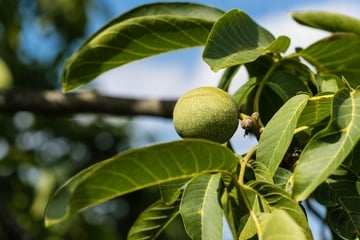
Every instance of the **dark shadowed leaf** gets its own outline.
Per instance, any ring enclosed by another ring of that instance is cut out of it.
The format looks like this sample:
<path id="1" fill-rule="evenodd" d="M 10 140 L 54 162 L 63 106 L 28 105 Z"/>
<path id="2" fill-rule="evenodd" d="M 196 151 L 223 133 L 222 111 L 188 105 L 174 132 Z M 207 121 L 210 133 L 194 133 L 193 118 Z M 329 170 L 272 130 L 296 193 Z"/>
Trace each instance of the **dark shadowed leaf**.
<path id="1" fill-rule="evenodd" d="M 335 209 L 329 213 L 329 224 L 332 230 L 344 239 L 357 239 L 360 235 L 360 197 L 359 196 L 355 197 L 340 197 L 340 207 Z"/>
<path id="2" fill-rule="evenodd" d="M 203 58 L 213 71 L 217 71 L 224 68 L 251 62 L 255 60 L 262 55 L 269 52 L 282 52 L 286 51 L 290 43 L 289 38 L 284 36 L 275 39 L 273 35 L 255 22 L 245 13 L 235 9 L 228 12 L 216 21 L 207 41 L 203 54 Z"/>
<path id="3" fill-rule="evenodd" d="M 221 10 L 203 5 L 183 3 L 160 3 L 137 8 L 116 18 L 89 38 L 72 56 L 66 63 L 63 74 L 62 81 L 64 91 L 68 91 L 86 84 L 102 73 L 113 68 L 141 59 L 162 53 L 180 49 L 203 45 L 205 42 L 215 20 L 223 14 Z"/>
<path id="4" fill-rule="evenodd" d="M 223 227 L 223 211 L 221 207 L 219 190 L 221 179 L 221 174 L 203 174 L 191 180 L 188 184 L 183 194 L 180 207 L 180 213 L 182 216 L 185 228 L 187 232 L 192 239 L 207 240 L 215 240 L 222 239 Z"/>
<path id="5" fill-rule="evenodd" d="M 286 101 L 300 92 L 307 92 L 305 93 L 311 92 L 309 89 L 302 80 L 295 75 L 291 73 L 283 71 L 276 71 L 271 75 L 266 83 L 276 94 L 280 96 L 283 101 Z"/>
<path id="6" fill-rule="evenodd" d="M 226 69 L 225 69 L 224 73 L 223 73 L 218 85 L 218 87 L 226 91 L 228 91 L 228 90 L 230 86 L 231 82 L 241 66 L 242 65 L 237 65 L 235 66 L 230 67 Z"/>
<path id="7" fill-rule="evenodd" d="M 57 191 L 47 206 L 45 222 L 49 226 L 64 220 L 79 210 L 88 207 L 104 202 L 113 198 L 119 196 L 148 187 L 173 181 L 179 179 L 188 179 L 203 173 L 210 172 L 222 172 L 231 175 L 236 168 L 237 158 L 232 151 L 218 143 L 197 139 L 189 139 L 187 140 L 172 142 L 126 151 L 115 156 L 109 159 L 96 164 L 74 176 Z"/>
<path id="8" fill-rule="evenodd" d="M 239 107 L 241 107 L 241 106 L 244 102 L 248 96 L 249 94 L 253 89 L 256 85 L 256 78 L 250 78 L 247 82 L 242 85 L 233 95 L 233 96 L 235 100 L 238 104 Z"/>

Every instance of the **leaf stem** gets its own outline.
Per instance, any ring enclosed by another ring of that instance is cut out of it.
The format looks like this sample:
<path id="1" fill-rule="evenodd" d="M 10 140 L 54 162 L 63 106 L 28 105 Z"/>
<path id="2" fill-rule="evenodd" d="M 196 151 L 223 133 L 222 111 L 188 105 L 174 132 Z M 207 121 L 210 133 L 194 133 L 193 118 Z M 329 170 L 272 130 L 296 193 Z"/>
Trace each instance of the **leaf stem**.
<path id="1" fill-rule="evenodd" d="M 258 88 L 255 95 L 254 102 L 254 112 L 260 112 L 259 109 L 259 105 L 261 93 L 262 93 L 267 81 L 270 77 L 271 75 L 277 67 L 278 66 L 280 61 L 277 61 L 271 66 L 265 75 L 261 80 L 259 83 Z M 259 119 L 259 122 L 260 126 L 264 127 L 264 126 L 261 121 L 261 119 Z"/>
<path id="2" fill-rule="evenodd" d="M 250 159 L 252 155 L 256 152 L 257 148 L 257 144 L 250 149 L 241 161 L 240 164 L 241 165 L 240 170 L 238 181 L 241 187 L 242 186 L 244 185 L 244 179 L 246 166 Z"/>

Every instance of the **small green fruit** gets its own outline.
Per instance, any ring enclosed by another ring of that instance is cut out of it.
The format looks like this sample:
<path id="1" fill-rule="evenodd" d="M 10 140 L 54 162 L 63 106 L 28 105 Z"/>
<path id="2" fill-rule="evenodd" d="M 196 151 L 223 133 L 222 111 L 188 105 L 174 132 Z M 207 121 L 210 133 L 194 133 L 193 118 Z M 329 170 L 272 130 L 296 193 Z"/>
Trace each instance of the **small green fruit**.
<path id="1" fill-rule="evenodd" d="M 173 117 L 174 127 L 179 135 L 184 138 L 201 138 L 223 143 L 227 141 L 232 137 L 236 130 L 239 122 L 238 119 L 239 116 L 237 104 L 230 94 L 216 87 L 200 87 L 190 91 L 181 96 L 174 107 Z"/>

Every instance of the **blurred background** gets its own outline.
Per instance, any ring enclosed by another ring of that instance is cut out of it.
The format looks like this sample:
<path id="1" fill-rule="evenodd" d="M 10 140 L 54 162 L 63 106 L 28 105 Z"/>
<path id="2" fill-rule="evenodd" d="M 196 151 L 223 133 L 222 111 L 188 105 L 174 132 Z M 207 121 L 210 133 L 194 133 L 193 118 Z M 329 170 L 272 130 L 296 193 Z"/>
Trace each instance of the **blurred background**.
<path id="1" fill-rule="evenodd" d="M 49 240 L 66 239 L 126 239 L 127 231 L 139 213 L 151 203 L 159 197 L 156 188 L 133 193 L 82 212 L 63 224 L 47 229 L 43 227 L 43 212 L 51 194 L 69 178 L 82 169 L 128 148 L 141 146 L 152 143 L 179 139 L 172 126 L 171 120 L 152 117 L 115 116 L 95 114 L 64 115 L 60 113 L 52 115 L 38 115 L 24 111 L 12 113 L 0 113 L 0 239 L 45 239 Z M 77 48 L 85 38 L 93 33 L 108 21 L 120 14 L 142 4 L 154 2 L 142 0 L 0 0 L 0 92 L 9 91 L 21 91 L 60 90 L 60 79 L 63 63 Z M 221 73 L 213 73 L 201 60 L 201 47 L 163 55 L 133 63 L 110 71 L 98 77 L 85 89 L 95 89 L 105 95 L 119 97 L 155 97 L 165 99 L 175 99 L 189 89 L 203 85 L 216 85 Z M 256 21 L 275 35 L 287 35 L 293 40 L 289 51 L 293 51 L 295 46 L 305 47 L 312 42 L 326 35 L 326 33 L 300 26 L 291 20 L 289 12 L 303 10 L 326 10 L 340 12 L 357 17 L 360 11 L 359 1 L 317 1 L 305 0 L 300 2 L 276 0 L 271 1 L 263 0 L 246 1 L 236 0 L 218 0 L 196 1 L 192 2 L 210 4 L 226 11 L 232 8 L 239 8 L 246 12 Z M 256 142 L 249 136 L 245 140 L 240 130 L 232 140 L 238 153 L 243 153 Z M 317 216 L 310 214 L 310 219 L 316 239 L 326 239 L 330 236 Z M 174 224 L 163 234 L 162 239 L 187 239 L 180 224 Z M 233 91 L 246 80 L 246 73 L 240 71 L 229 91 Z M 315 207 L 320 215 L 325 213 L 314 203 Z"/>

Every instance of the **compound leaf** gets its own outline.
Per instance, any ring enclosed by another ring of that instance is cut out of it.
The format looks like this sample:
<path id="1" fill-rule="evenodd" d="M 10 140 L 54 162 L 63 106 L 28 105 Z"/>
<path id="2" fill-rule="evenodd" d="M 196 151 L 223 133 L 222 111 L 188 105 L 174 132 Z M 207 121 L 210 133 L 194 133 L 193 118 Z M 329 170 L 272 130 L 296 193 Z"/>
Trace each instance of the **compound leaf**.
<path id="1" fill-rule="evenodd" d="M 300 201 L 305 199 L 324 181 L 339 167 L 360 139 L 360 96 L 359 92 L 354 90 L 350 92 L 350 90 L 343 88 L 335 94 L 332 104 L 332 110 L 330 123 L 327 127 L 316 134 L 308 143 L 302 152 L 295 168 L 292 179 L 293 183 L 293 195 L 296 200 Z"/>

